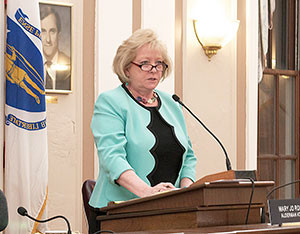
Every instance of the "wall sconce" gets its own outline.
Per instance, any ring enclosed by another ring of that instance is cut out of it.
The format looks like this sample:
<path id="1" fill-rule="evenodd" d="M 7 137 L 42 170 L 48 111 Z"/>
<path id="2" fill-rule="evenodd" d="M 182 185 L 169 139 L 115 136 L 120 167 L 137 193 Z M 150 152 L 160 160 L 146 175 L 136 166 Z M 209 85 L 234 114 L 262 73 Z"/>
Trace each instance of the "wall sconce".
<path id="1" fill-rule="evenodd" d="M 239 21 L 237 20 L 232 21 L 228 22 L 219 22 L 213 23 L 207 22 L 207 19 L 205 22 L 203 21 L 193 20 L 193 24 L 195 33 L 198 41 L 202 47 L 205 53 L 208 57 L 209 62 L 210 61 L 212 56 L 216 54 L 218 50 L 225 46 L 235 35 L 239 26 Z"/>

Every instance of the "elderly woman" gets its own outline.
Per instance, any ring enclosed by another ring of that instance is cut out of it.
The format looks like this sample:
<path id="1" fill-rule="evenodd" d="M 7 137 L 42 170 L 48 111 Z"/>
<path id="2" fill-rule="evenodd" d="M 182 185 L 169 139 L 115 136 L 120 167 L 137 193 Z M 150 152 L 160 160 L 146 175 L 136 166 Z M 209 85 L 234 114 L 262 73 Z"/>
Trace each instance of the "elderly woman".
<path id="1" fill-rule="evenodd" d="M 99 175 L 89 203 L 93 207 L 105 207 L 109 201 L 122 201 L 151 195 L 160 192 L 189 186 L 195 180 L 195 170 L 196 158 L 192 150 L 181 107 L 174 101 L 170 95 L 156 89 L 159 83 L 171 73 L 171 62 L 166 50 L 153 31 L 148 29 L 143 29 L 137 31 L 118 48 L 112 67 L 122 83 L 118 88 L 100 94 L 96 102 L 91 126 L 99 158 Z"/>

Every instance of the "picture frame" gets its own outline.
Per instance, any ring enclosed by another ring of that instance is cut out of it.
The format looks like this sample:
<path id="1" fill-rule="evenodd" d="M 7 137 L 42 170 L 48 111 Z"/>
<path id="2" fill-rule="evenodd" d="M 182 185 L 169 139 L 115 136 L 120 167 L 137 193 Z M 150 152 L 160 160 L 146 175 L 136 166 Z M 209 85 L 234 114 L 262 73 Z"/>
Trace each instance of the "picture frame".
<path id="1" fill-rule="evenodd" d="M 40 1 L 39 4 L 41 24 L 41 35 L 44 65 L 44 71 L 45 91 L 50 94 L 55 93 L 68 94 L 72 92 L 73 85 L 72 62 L 72 4 L 61 3 L 45 1 Z"/>

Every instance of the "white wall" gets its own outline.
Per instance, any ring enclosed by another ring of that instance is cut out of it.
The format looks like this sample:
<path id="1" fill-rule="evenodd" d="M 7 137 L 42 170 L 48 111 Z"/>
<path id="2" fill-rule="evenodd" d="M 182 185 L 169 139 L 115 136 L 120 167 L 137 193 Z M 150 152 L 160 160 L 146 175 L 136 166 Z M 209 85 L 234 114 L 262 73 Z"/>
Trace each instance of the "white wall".
<path id="1" fill-rule="evenodd" d="M 183 97 L 184 101 L 206 125 L 220 140 L 226 149 L 232 164 L 232 168 L 236 169 L 236 81 L 237 77 L 236 72 L 236 40 L 232 41 L 223 48 L 209 61 L 200 45 L 196 39 L 192 23 L 193 18 L 196 17 L 195 12 L 201 16 L 201 12 L 206 11 L 214 11 L 205 5 L 207 1 L 192 0 L 185 1 L 186 5 L 185 28 L 183 33 L 185 37 L 184 43 L 186 47 L 184 54 L 184 60 Z M 187 113 L 186 117 L 189 131 L 193 146 L 198 158 L 197 173 L 198 177 L 226 170 L 225 157 L 221 148 L 209 133 L 195 120 Z M 236 10 L 235 0 L 224 0 L 220 1 L 213 1 L 225 11 L 225 15 L 230 16 L 235 20 Z M 203 20 L 210 20 L 208 18 Z"/>
<path id="2" fill-rule="evenodd" d="M 115 88 L 121 84 L 117 76 L 112 69 L 113 60 L 118 46 L 127 38 L 132 34 L 132 0 L 112 0 L 108 1 L 104 0 L 98 0 L 96 3 L 96 20 L 95 25 L 96 29 L 95 36 L 95 85 L 95 101 L 100 93 Z M 94 147 L 94 175 L 96 179 L 98 175 L 98 158 L 96 148 Z"/>
<path id="3" fill-rule="evenodd" d="M 174 63 L 175 60 L 174 58 L 175 54 L 175 26 L 174 22 L 175 18 L 175 0 L 163 0 L 165 1 L 157 0 L 142 0 L 142 28 L 150 28 L 154 30 L 157 34 L 159 38 L 167 47 L 168 53 Z M 162 90 L 171 94 L 175 93 L 174 92 L 174 71 L 169 77 L 159 84 L 158 89 Z M 153 15 L 155 12 L 155 16 Z"/>
<path id="4" fill-rule="evenodd" d="M 97 16 L 96 29 L 96 72 L 96 76 L 95 80 L 97 89 L 95 93 L 97 97 L 99 93 L 100 93 L 114 88 L 121 84 L 117 76 L 113 73 L 112 69 L 112 65 L 115 54 L 118 47 L 121 43 L 131 35 L 132 31 L 132 0 L 109 0 L 111 1 L 104 0 L 96 1 L 97 7 L 96 18 Z"/>
<path id="5" fill-rule="evenodd" d="M 114 0 L 109 1 L 101 0 L 96 2 L 97 4 L 97 22 L 96 28 L 100 30 L 96 31 L 97 37 L 97 58 L 96 67 L 98 75 L 96 77 L 96 96 L 100 93 L 116 87 L 121 84 L 120 82 L 112 70 L 112 63 L 118 46 L 132 34 L 132 0 L 122 0 L 124 1 Z M 142 0 L 142 28 L 152 28 L 158 35 L 160 39 L 166 44 L 170 56 L 174 61 L 174 14 L 175 4 L 173 0 L 167 0 L 163 1 L 157 0 Z M 174 75 L 172 74 L 171 76 L 159 85 L 159 88 L 172 94 L 174 90 Z M 163 18 L 163 25 L 168 25 L 168 27 L 161 27 Z M 155 12 L 155 18 L 153 15 Z"/>
<path id="6" fill-rule="evenodd" d="M 82 26 L 83 5 L 81 0 L 60 0 L 56 3 L 71 4 L 72 10 L 72 66 L 73 88 L 72 93 L 68 94 L 50 94 L 58 98 L 58 103 L 48 103 L 46 107 L 47 113 L 49 172 L 48 193 L 48 218 L 60 214 L 66 216 L 70 222 L 73 231 L 81 231 L 82 219 L 82 203 L 81 196 L 82 174 L 82 147 L 82 84 L 83 80 L 82 67 Z M 58 219 L 49 223 L 49 230 L 66 230 L 66 223 L 62 220 Z"/>
<path id="7" fill-rule="evenodd" d="M 246 155 L 246 169 L 257 169 L 257 127 L 258 105 L 258 41 L 258 18 L 252 16 L 257 15 L 258 10 L 258 6 L 257 1 L 247 0 L 247 9 L 246 13 L 247 23 L 247 33 L 246 37 L 247 43 L 247 49 L 246 51 L 247 55 L 246 62 L 247 60 L 246 74 L 247 78 L 246 91 Z"/>

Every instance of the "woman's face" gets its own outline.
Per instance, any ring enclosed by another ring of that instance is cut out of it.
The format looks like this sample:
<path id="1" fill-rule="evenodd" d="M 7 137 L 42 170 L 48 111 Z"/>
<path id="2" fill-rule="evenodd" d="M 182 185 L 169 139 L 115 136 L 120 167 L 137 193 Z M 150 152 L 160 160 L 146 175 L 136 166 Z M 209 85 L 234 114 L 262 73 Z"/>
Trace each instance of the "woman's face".
<path id="1" fill-rule="evenodd" d="M 136 64 L 131 63 L 130 67 L 126 70 L 126 74 L 129 78 L 128 86 L 138 92 L 152 92 L 156 88 L 160 81 L 162 76 L 163 71 L 157 71 L 155 67 L 150 71 L 142 71 L 140 67 L 134 64 L 142 65 L 140 64 L 147 64 L 156 65 L 163 62 L 163 59 L 161 55 L 160 51 L 150 48 L 148 43 L 137 50 L 136 58 L 132 62 Z"/>

